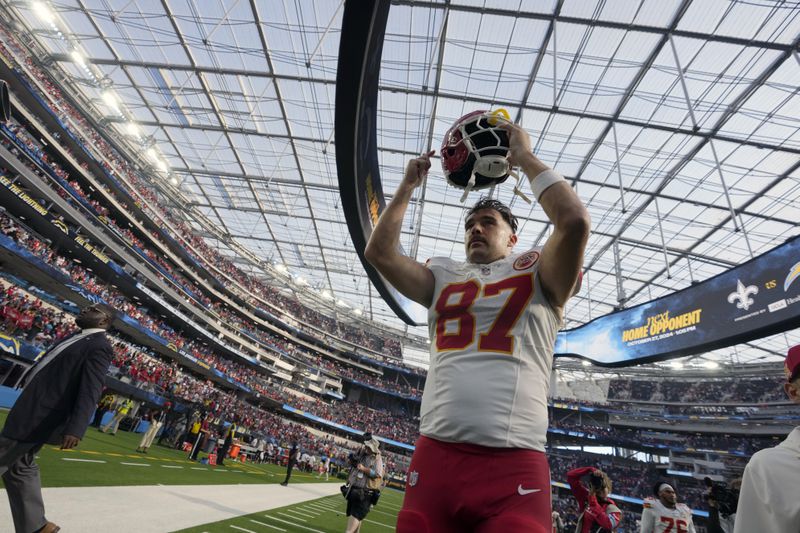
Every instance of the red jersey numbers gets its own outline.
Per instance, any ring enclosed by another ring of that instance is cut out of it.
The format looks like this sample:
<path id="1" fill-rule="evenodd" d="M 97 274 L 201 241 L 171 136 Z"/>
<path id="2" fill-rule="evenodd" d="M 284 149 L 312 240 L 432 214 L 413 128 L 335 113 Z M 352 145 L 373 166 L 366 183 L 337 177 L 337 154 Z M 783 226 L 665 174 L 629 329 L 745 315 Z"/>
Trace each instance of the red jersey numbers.
<path id="1" fill-rule="evenodd" d="M 473 342 L 475 330 L 475 319 L 470 310 L 480 290 L 480 285 L 473 279 L 467 282 L 449 285 L 443 289 L 436 303 L 435 308 L 437 313 L 436 336 L 436 345 L 438 350 L 442 351 L 463 349 Z M 457 322 L 456 333 L 446 333 L 448 322 Z M 449 302 L 457 295 L 460 297 L 453 303 Z"/>
<path id="2" fill-rule="evenodd" d="M 664 533 L 688 533 L 688 526 L 687 522 L 681 519 L 674 519 L 671 517 L 664 516 L 660 516 L 660 521 L 665 524 Z"/>
<path id="3" fill-rule="evenodd" d="M 436 347 L 438 351 L 463 350 L 474 342 L 476 331 L 476 319 L 470 310 L 478 297 L 490 298 L 505 293 L 506 299 L 504 304 L 497 313 L 489 330 L 479 335 L 478 350 L 512 354 L 514 346 L 514 338 L 509 334 L 530 302 L 534 289 L 532 273 L 507 278 L 498 282 L 485 285 L 482 291 L 479 282 L 474 279 L 462 283 L 450 284 L 443 289 L 434 306 L 437 314 L 436 331 Z"/>

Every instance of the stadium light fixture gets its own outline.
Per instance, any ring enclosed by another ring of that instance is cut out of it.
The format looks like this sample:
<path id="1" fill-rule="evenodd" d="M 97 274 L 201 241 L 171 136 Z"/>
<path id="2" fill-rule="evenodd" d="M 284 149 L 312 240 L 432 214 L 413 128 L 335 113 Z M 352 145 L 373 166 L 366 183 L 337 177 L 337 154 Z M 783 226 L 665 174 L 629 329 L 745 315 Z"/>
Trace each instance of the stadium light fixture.
<path id="1" fill-rule="evenodd" d="M 280 273 L 284 274 L 288 272 L 288 268 L 284 265 L 279 263 L 275 265 L 275 270 L 279 272 Z"/>
<path id="2" fill-rule="evenodd" d="M 118 114 L 120 113 L 119 102 L 116 96 L 110 91 L 106 91 L 102 93 L 102 98 L 106 105 L 110 107 L 112 111 Z"/>
<path id="3" fill-rule="evenodd" d="M 70 55 L 73 61 L 80 66 L 84 68 L 86 68 L 86 62 L 84 57 L 81 53 L 81 52 L 76 49 L 71 51 Z"/>
<path id="4" fill-rule="evenodd" d="M 340 299 L 341 300 L 337 300 L 336 305 L 340 307 L 345 308 L 349 307 L 347 303 Z"/>
<path id="5" fill-rule="evenodd" d="M 684 364 L 682 362 L 678 361 L 674 361 L 670 363 L 670 365 L 671 367 L 676 370 L 680 370 L 684 368 Z"/>
<path id="6" fill-rule="evenodd" d="M 361 309 L 355 309 L 353 312 L 355 315 L 360 316 L 364 313 L 363 312 Z"/>
<path id="7" fill-rule="evenodd" d="M 157 168 L 162 172 L 167 173 L 169 169 L 169 168 L 167 164 L 164 160 L 158 160 L 156 164 Z"/>
<path id="8" fill-rule="evenodd" d="M 720 366 L 718 362 L 714 361 L 704 361 L 702 364 L 703 367 L 707 369 L 716 369 Z"/>
<path id="9" fill-rule="evenodd" d="M 54 25 L 55 21 L 55 17 L 51 10 L 44 2 L 40 1 L 35 1 L 31 3 L 31 7 L 34 13 L 42 20 L 50 25 Z"/>
<path id="10" fill-rule="evenodd" d="M 146 153 L 147 157 L 153 161 L 153 162 L 157 162 L 158 160 L 158 155 L 157 151 L 153 148 L 152 147 L 147 149 Z"/>
<path id="11" fill-rule="evenodd" d="M 140 137 L 141 135 L 141 130 L 139 126 L 135 123 L 134 122 L 130 122 L 126 125 L 125 129 L 128 134 L 136 137 Z"/>
<path id="12" fill-rule="evenodd" d="M 330 300 L 334 299 L 333 295 L 332 294 L 329 290 L 325 289 L 326 290 L 323 290 L 321 294 L 322 298 L 326 300 Z"/>
<path id="13" fill-rule="evenodd" d="M 587 366 L 591 366 L 591 362 L 587 360 L 583 360 L 582 363 L 582 365 L 586 367 Z"/>
<path id="14" fill-rule="evenodd" d="M 177 178 L 173 176 L 170 180 L 170 183 L 175 186 L 179 185 L 178 184 L 178 180 Z"/>

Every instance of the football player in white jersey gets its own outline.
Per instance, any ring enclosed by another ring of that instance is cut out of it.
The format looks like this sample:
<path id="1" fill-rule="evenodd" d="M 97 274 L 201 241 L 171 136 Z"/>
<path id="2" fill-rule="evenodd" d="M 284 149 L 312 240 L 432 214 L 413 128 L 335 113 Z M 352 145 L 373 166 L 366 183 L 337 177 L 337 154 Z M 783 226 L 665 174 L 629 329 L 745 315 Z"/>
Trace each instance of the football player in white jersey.
<path id="1" fill-rule="evenodd" d="M 543 248 L 515 254 L 517 220 L 506 206 L 495 200 L 482 200 L 466 214 L 464 239 L 467 262 L 433 257 L 425 266 L 400 252 L 399 241 L 404 215 L 415 188 L 425 180 L 433 151 L 408 162 L 403 180 L 375 226 L 365 251 L 365 258 L 402 294 L 428 308 L 432 358 L 422 401 L 420 435 L 409 470 L 406 493 L 396 530 L 400 533 L 465 533 L 548 532 L 551 528 L 550 477 L 544 450 L 548 420 L 547 399 L 555 338 L 562 319 L 563 308 L 578 284 L 590 223 L 587 211 L 565 179 L 550 169 L 532 153 L 529 135 L 521 127 L 508 123 L 502 125 L 509 138 L 508 162 L 520 167 L 529 180 L 535 196 L 554 228 Z"/>
<path id="2" fill-rule="evenodd" d="M 676 491 L 669 483 L 659 482 L 654 487 L 653 492 L 656 498 L 648 497 L 644 501 L 641 525 L 641 533 L 695 533 L 695 528 L 692 519 L 692 511 L 686 504 L 678 503 Z"/>

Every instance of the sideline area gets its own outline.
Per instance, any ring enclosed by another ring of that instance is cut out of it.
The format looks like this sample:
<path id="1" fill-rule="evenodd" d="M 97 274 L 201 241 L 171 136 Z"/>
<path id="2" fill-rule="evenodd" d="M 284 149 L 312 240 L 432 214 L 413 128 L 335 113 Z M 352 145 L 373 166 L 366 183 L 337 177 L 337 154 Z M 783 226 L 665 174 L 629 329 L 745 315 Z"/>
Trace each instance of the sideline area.
<path id="1" fill-rule="evenodd" d="M 210 466 L 188 460 L 186 452 L 158 446 L 151 447 L 147 455 L 134 452 L 142 435 L 120 431 L 115 437 L 90 427 L 76 450 L 63 451 L 54 446 L 44 446 L 37 457 L 41 472 L 44 497 L 48 518 L 62 527 L 64 531 L 166 532 L 300 503 L 336 494 L 343 511 L 345 503 L 339 494 L 340 479 L 323 482 L 310 474 L 294 471 L 289 487 L 280 487 L 286 468 L 270 464 L 256 464 L 227 461 L 224 467 Z M 4 489 L 0 493 L 0 531 L 9 531 L 12 527 L 9 504 Z M 3 410 L 0 414 L 0 428 L 4 424 L 7 413 Z"/>
<path id="2" fill-rule="evenodd" d="M 112 531 L 120 533 L 162 533 L 215 521 L 228 519 L 262 510 L 295 504 L 339 492 L 337 484 L 303 483 L 283 487 L 277 484 L 255 485 L 154 485 L 144 486 L 47 488 L 43 490 L 48 518 L 57 523 L 67 532 L 89 532 Z M 4 489 L 0 495 L 4 502 L 0 508 L 0 530 L 7 531 L 12 522 Z"/>
<path id="3" fill-rule="evenodd" d="M 345 530 L 346 518 L 344 514 L 345 502 L 340 493 L 336 495 L 281 508 L 264 509 L 260 512 L 236 518 L 189 528 L 177 533 L 257 533 L 281 531 L 291 533 L 340 533 Z M 378 505 L 372 509 L 361 525 L 360 533 L 388 533 L 395 530 L 396 521 L 403 499 L 403 493 L 392 489 L 384 489 Z"/>

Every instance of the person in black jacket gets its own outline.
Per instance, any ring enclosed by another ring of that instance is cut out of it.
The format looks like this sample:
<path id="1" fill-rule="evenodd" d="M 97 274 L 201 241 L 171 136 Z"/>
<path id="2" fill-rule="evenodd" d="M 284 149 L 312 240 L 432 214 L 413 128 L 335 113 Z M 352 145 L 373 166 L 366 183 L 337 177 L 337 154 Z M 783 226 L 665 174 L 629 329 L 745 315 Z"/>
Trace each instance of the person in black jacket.
<path id="1" fill-rule="evenodd" d="M 280 484 L 283 486 L 287 486 L 293 471 L 294 466 L 295 466 L 299 459 L 300 454 L 300 450 L 297 442 L 293 440 L 288 456 L 287 467 L 287 471 L 285 480 Z"/>
<path id="2" fill-rule="evenodd" d="M 74 449 L 83 437 L 103 389 L 105 376 L 113 356 L 112 346 L 105 335 L 114 318 L 114 309 L 104 304 L 94 304 L 83 309 L 75 321 L 81 331 L 64 339 L 52 347 L 26 372 L 21 381 L 22 392 L 9 413 L 0 437 L 0 471 L 6 488 L 16 533 L 54 533 L 61 528 L 46 519 L 38 467 L 35 462 L 35 455 L 45 443 L 61 445 L 61 449 Z"/>

